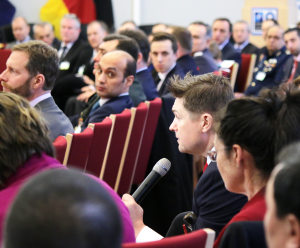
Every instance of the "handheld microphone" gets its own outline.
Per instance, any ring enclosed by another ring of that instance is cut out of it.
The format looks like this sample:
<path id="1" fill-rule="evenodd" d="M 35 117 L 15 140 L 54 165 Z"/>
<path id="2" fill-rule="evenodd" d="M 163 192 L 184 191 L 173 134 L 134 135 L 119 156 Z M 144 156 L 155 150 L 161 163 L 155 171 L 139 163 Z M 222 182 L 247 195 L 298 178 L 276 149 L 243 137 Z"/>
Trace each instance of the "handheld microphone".
<path id="1" fill-rule="evenodd" d="M 138 188 L 133 194 L 132 196 L 139 205 L 141 202 L 158 181 L 158 180 L 166 174 L 169 170 L 171 166 L 171 162 L 168 159 L 164 158 L 158 161 L 155 165 L 152 170 L 142 183 Z"/>

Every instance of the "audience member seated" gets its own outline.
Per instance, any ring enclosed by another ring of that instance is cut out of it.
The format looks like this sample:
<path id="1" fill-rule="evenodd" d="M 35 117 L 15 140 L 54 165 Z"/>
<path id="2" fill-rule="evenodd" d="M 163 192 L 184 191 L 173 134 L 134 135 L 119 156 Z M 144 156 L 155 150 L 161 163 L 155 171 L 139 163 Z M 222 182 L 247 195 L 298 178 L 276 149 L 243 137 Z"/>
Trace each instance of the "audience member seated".
<path id="1" fill-rule="evenodd" d="M 265 215 L 266 207 L 264 197 L 265 191 L 265 187 L 272 170 L 275 165 L 275 160 L 276 125 L 275 117 L 279 110 L 278 99 L 269 96 L 268 98 L 244 99 L 240 99 L 234 100 L 229 103 L 225 114 L 221 121 L 215 143 L 216 150 L 210 153 L 212 159 L 217 160 L 218 168 L 223 179 L 226 187 L 230 192 L 247 195 L 249 201 L 241 210 L 223 229 L 215 242 L 214 247 L 218 247 L 223 234 L 230 223 L 241 221 L 262 221 Z"/>
<path id="2" fill-rule="evenodd" d="M 62 41 L 60 45 L 55 46 L 53 47 L 57 49 L 59 58 L 59 72 L 58 77 L 56 82 L 58 82 L 64 77 L 71 74 L 74 74 L 74 70 L 80 54 L 83 50 L 87 48 L 87 44 L 79 39 L 79 35 L 81 30 L 79 25 L 81 25 L 79 20 L 75 14 L 67 14 L 63 16 L 60 25 L 60 32 Z"/>
<path id="3" fill-rule="evenodd" d="M 90 46 L 86 49 L 80 52 L 74 68 L 72 74 L 68 75 L 57 81 L 51 93 L 56 103 L 61 110 L 64 110 L 67 101 L 69 97 L 80 95 L 82 87 L 91 87 L 94 91 L 94 85 L 95 77 L 93 73 L 94 65 L 93 57 L 96 56 L 99 46 L 103 43 L 103 38 L 107 35 L 108 29 L 107 25 L 103 22 L 98 21 L 94 21 L 87 25 L 87 35 L 88 41 Z"/>
<path id="4" fill-rule="evenodd" d="M 76 132 L 83 131 L 87 127 L 89 123 L 94 123 L 101 122 L 106 117 L 112 114 L 116 114 L 121 113 L 124 109 L 133 107 L 133 104 L 129 96 L 129 88 L 133 82 L 136 69 L 136 63 L 130 54 L 123 51 L 115 51 L 105 54 L 102 58 L 98 65 L 97 63 L 96 76 L 96 82 L 95 84 L 98 97 L 91 99 L 88 106 L 84 111 L 79 120 Z"/>
<path id="5" fill-rule="evenodd" d="M 152 34 L 154 34 L 160 32 L 166 32 L 167 30 L 167 25 L 163 23 L 158 23 L 154 25 L 153 24 L 152 30 Z"/>
<path id="6" fill-rule="evenodd" d="M 61 42 L 55 37 L 53 26 L 51 23 L 47 22 L 40 22 L 42 23 L 38 23 L 33 26 L 34 39 L 37 40 L 41 40 L 53 47 L 60 47 Z"/>
<path id="7" fill-rule="evenodd" d="M 106 248 L 120 248 L 122 239 L 122 228 L 120 215 L 116 204 L 107 191 L 106 187 L 90 177 L 75 171 L 67 170 L 50 170 L 33 177 L 20 191 L 12 205 L 5 224 L 4 242 L 6 248 L 20 248 L 33 247 L 56 248 L 64 247 L 67 248 L 93 248 L 97 247 Z"/>
<path id="8" fill-rule="evenodd" d="M 97 65 L 100 61 L 102 57 L 105 53 L 113 51 L 118 50 L 124 51 L 128 53 L 137 61 L 138 57 L 138 45 L 136 41 L 128 37 L 121 35 L 116 35 L 112 34 L 104 37 L 103 42 L 100 46 L 98 50 L 99 50 L 97 54 L 94 58 L 95 63 L 94 64 L 95 70 L 97 67 Z M 67 116 L 71 116 L 80 114 L 87 106 L 86 103 L 91 98 L 98 97 L 95 91 L 89 88 L 84 90 L 85 92 L 74 98 L 71 97 L 68 101 L 66 107 L 65 112 Z M 134 106 L 138 106 L 142 102 L 146 101 L 146 97 L 142 86 L 140 82 L 135 79 L 129 90 L 129 95 L 133 102 Z"/>
<path id="9" fill-rule="evenodd" d="M 259 50 L 256 46 L 249 42 L 249 36 L 251 32 L 248 24 L 246 21 L 240 20 L 242 21 L 237 21 L 233 26 L 233 33 L 232 33 L 234 41 L 235 41 L 234 48 L 240 53 L 253 54 L 257 54 L 258 50 Z"/>
<path id="10" fill-rule="evenodd" d="M 138 81 L 142 84 L 147 100 L 152 100 L 158 96 L 158 94 L 151 74 L 148 69 L 147 64 L 149 56 L 150 48 L 149 42 L 147 36 L 140 30 L 125 30 L 120 32 L 121 35 L 124 35 L 133 39 L 136 41 L 139 47 L 139 55 L 137 61 L 137 66 L 136 77 Z"/>
<path id="11" fill-rule="evenodd" d="M 194 22 L 189 25 L 188 30 L 191 32 L 193 44 L 192 49 L 192 53 L 195 60 L 196 65 L 200 75 L 207 73 L 214 72 L 212 71 L 217 71 L 218 68 L 214 62 L 214 58 L 208 48 L 210 43 L 212 34 L 210 26 L 202 22 L 198 21 L 199 22 Z"/>
<path id="12" fill-rule="evenodd" d="M 278 164 L 275 168 L 267 185 L 266 194 L 266 199 L 267 209 L 264 221 L 265 232 L 268 245 L 269 248 L 294 247 L 300 248 L 300 205 L 299 201 L 300 179 L 299 181 L 300 173 L 300 163 L 299 165 L 300 158 L 299 156 L 300 152 L 300 143 L 295 143 L 283 149 L 278 158 Z"/>
<path id="13" fill-rule="evenodd" d="M 288 29 L 284 34 L 284 38 L 287 49 L 290 51 L 293 56 L 288 59 L 285 65 L 284 70 L 283 82 L 288 82 L 290 83 L 299 76 L 300 76 L 300 65 L 298 68 L 298 64 L 300 61 L 300 29 L 296 28 L 292 28 L 294 29 Z"/>
<path id="14" fill-rule="evenodd" d="M 14 45 L 26 42 L 32 39 L 31 38 L 29 35 L 30 31 L 30 27 L 27 21 L 24 17 L 16 17 L 12 22 L 12 29 L 15 40 L 16 41 L 11 42 L 6 45 L 6 48 L 9 49 L 13 47 Z"/>
<path id="15" fill-rule="evenodd" d="M 207 164 L 199 181 L 195 189 L 192 209 L 197 217 L 197 219 L 193 226 L 194 230 L 205 228 L 210 228 L 214 230 L 217 236 L 221 230 L 230 220 L 234 215 L 238 213 L 247 201 L 245 196 L 232 193 L 226 190 L 225 186 L 217 167 L 216 163 L 211 161 L 207 154 L 208 151 L 214 150 L 215 131 L 216 125 L 219 121 L 219 116 L 223 109 L 234 97 L 234 95 L 229 82 L 226 78 L 211 74 L 207 74 L 199 76 L 188 75 L 182 80 L 177 77 L 170 82 L 170 91 L 176 98 L 174 105 L 172 110 L 175 116 L 170 128 L 178 139 L 178 148 L 180 152 L 192 154 L 207 157 Z M 134 200 L 130 195 L 124 194 L 123 199 L 124 203 L 129 209 L 138 243 L 139 242 L 161 239 L 162 237 L 143 224 L 143 210 Z M 186 213 L 181 214 L 181 223 L 177 228 L 172 224 L 168 232 L 167 236 L 171 236 L 183 234 L 183 217 Z"/>
<path id="16" fill-rule="evenodd" d="M 252 82 L 248 88 L 245 92 L 245 95 L 251 96 L 249 95 L 257 96 L 261 89 L 265 87 L 267 88 L 271 88 L 278 85 L 282 82 L 284 74 L 283 70 L 286 63 L 291 56 L 289 51 L 287 51 L 284 42 L 283 34 L 284 32 L 282 28 L 278 26 L 274 26 L 268 29 L 267 36 L 267 53 L 266 53 L 256 69 L 254 71 Z M 235 96 L 239 97 L 243 94 L 238 94 Z"/>
<path id="17" fill-rule="evenodd" d="M 240 53 L 235 50 L 233 46 L 229 41 L 232 31 L 232 25 L 230 21 L 226 18 L 219 18 L 214 21 L 212 28 L 212 38 L 219 46 L 219 48 L 222 52 L 222 60 L 233 60 L 238 63 L 240 64 L 241 62 L 241 57 Z"/>
<path id="18" fill-rule="evenodd" d="M 126 21 L 122 23 L 118 30 L 118 33 L 122 32 L 120 31 L 129 30 L 134 30 L 138 29 L 138 28 L 134 21 Z"/>
<path id="19" fill-rule="evenodd" d="M 47 170 L 55 171 L 59 169 L 66 170 L 66 167 L 60 164 L 54 157 L 54 149 L 52 143 L 48 137 L 48 129 L 42 118 L 35 109 L 30 107 L 29 103 L 23 98 L 12 93 L 0 92 L 0 117 L 2 121 L 0 123 L 0 145 L 1 149 L 0 156 L 0 180 L 1 184 L 0 195 L 0 200 L 1 204 L 0 211 L 0 243 L 2 239 L 4 225 L 4 221 L 8 212 L 11 208 L 12 203 L 20 189 L 27 180 L 34 175 Z M 123 242 L 134 242 L 134 232 L 128 211 L 116 193 L 105 183 L 97 178 L 93 177 L 95 181 L 104 186 L 108 192 L 113 198 L 118 207 L 122 219 L 123 233 Z M 6 237 L 10 240 L 16 241 L 15 227 L 13 233 Z M 25 229 L 33 235 L 33 232 L 26 220 Z M 22 217 L 25 212 L 23 207 L 20 213 Z M 47 212 L 49 215 L 55 211 L 52 207 L 52 210 Z M 33 202 L 29 202 L 31 210 Z M 41 190 L 41 187 L 35 187 L 36 189 Z M 58 189 L 61 193 L 61 189 L 58 185 Z M 73 179 L 74 183 L 79 181 Z M 74 239 L 79 235 L 76 233 Z M 61 225 L 67 224 L 64 221 Z M 50 227 L 44 224 L 43 224 L 44 227 Z M 38 230 L 42 227 L 37 226 Z M 55 236 L 56 239 L 60 237 Z M 57 225 L 55 228 L 59 228 Z"/>
<path id="20" fill-rule="evenodd" d="M 221 50 L 220 50 L 218 45 L 215 41 L 211 41 L 209 45 L 209 50 L 213 57 L 214 61 L 218 68 L 219 69 L 220 69 L 222 61 L 222 54 Z"/>
<path id="21" fill-rule="evenodd" d="M 263 20 L 261 28 L 262 30 L 262 37 L 267 44 L 267 32 L 269 28 L 275 25 L 279 25 L 277 21 L 272 19 L 269 19 L 264 21 Z M 258 64 L 262 59 L 267 52 L 267 47 L 265 46 L 260 49 L 259 48 L 257 60 L 256 64 Z"/>
<path id="22" fill-rule="evenodd" d="M 163 32 L 158 33 L 154 34 L 151 44 L 150 51 L 150 55 L 155 71 L 152 71 L 152 75 L 159 95 L 160 97 L 169 93 L 167 86 L 169 84 L 169 80 L 175 75 L 177 75 L 183 78 L 185 75 L 183 69 L 177 65 L 176 60 L 177 60 L 176 55 L 178 49 L 176 40 L 174 36 L 170 34 Z"/>
<path id="23" fill-rule="evenodd" d="M 169 29 L 168 33 L 172 34 L 175 38 L 177 42 L 178 49 L 176 54 L 177 58 L 177 63 L 183 70 L 186 75 L 189 71 L 193 75 L 199 75 L 194 59 L 190 56 L 192 49 L 192 40 L 191 33 L 185 28 L 177 26 L 170 26 Z"/>
<path id="24" fill-rule="evenodd" d="M 0 76 L 1 83 L 5 92 L 11 92 L 26 98 L 30 103 L 31 107 L 38 109 L 45 120 L 50 130 L 50 138 L 53 142 L 58 136 L 73 132 L 73 128 L 69 120 L 57 106 L 54 101 L 50 93 L 56 79 L 59 69 L 57 51 L 42 41 L 30 41 L 16 45 L 12 49 L 12 53 L 7 61 L 7 68 Z"/>

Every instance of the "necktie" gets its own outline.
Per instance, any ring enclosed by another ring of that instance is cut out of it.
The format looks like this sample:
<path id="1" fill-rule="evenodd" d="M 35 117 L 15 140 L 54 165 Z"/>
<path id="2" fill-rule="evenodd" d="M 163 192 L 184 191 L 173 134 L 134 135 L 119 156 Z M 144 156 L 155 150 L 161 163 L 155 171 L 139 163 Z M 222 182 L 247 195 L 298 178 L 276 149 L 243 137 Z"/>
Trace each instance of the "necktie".
<path id="1" fill-rule="evenodd" d="M 298 63 L 298 61 L 296 60 L 294 60 L 293 68 L 291 74 L 290 78 L 289 78 L 288 82 L 292 82 L 294 78 Z"/>
<path id="2" fill-rule="evenodd" d="M 203 169 L 203 173 L 204 173 L 208 166 L 208 163 L 206 161 L 204 168 Z"/>
<path id="3" fill-rule="evenodd" d="M 99 101 L 97 101 L 92 108 L 89 114 L 89 116 L 93 114 L 92 113 L 96 111 L 100 106 Z"/>
<path id="4" fill-rule="evenodd" d="M 236 50 L 237 52 L 241 53 L 242 49 L 239 47 L 237 47 Z"/>
<path id="5" fill-rule="evenodd" d="M 66 53 L 67 46 L 65 46 L 64 45 L 63 50 L 60 57 L 60 61 L 62 61 L 65 56 L 65 51 Z"/>

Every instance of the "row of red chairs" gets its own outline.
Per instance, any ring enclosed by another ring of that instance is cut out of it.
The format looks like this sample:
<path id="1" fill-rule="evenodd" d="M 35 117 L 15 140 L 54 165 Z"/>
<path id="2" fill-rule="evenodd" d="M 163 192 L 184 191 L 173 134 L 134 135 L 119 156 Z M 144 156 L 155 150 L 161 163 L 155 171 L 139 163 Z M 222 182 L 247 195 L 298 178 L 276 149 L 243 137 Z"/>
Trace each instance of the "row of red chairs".
<path id="1" fill-rule="evenodd" d="M 56 149 L 57 158 L 63 165 L 76 167 L 84 172 L 92 174 L 107 182 L 119 195 L 129 192 L 132 183 L 137 184 L 141 183 L 144 179 L 152 145 L 162 102 L 160 98 L 157 98 L 152 101 L 147 101 L 141 104 L 136 108 L 126 109 L 120 114 L 112 115 L 104 119 L 101 123 L 89 124 L 88 128 L 81 133 L 77 134 L 67 134 L 66 137 L 60 136 L 55 140 L 54 145 Z"/>

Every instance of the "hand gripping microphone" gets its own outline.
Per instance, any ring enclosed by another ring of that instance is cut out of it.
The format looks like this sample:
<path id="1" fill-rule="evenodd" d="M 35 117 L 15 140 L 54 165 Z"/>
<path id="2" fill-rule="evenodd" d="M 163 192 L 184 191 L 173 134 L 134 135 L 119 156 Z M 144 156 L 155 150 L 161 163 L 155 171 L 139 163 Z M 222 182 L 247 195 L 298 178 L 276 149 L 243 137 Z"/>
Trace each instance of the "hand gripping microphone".
<path id="1" fill-rule="evenodd" d="M 162 177 L 168 172 L 171 166 L 171 162 L 168 159 L 164 158 L 158 161 L 155 165 L 152 170 L 142 183 L 134 193 L 132 196 L 139 205 L 144 198 L 159 180 Z"/>

